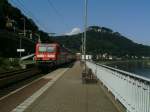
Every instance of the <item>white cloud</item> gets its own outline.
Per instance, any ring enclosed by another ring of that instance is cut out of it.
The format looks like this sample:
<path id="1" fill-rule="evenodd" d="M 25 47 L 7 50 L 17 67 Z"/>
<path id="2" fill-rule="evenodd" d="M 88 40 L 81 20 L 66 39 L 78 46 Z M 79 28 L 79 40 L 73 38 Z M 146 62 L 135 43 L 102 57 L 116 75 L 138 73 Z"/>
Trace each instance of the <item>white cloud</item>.
<path id="1" fill-rule="evenodd" d="M 81 32 L 81 29 L 76 27 L 77 28 L 73 28 L 71 32 L 65 34 L 68 35 L 73 35 L 77 34 Z"/>

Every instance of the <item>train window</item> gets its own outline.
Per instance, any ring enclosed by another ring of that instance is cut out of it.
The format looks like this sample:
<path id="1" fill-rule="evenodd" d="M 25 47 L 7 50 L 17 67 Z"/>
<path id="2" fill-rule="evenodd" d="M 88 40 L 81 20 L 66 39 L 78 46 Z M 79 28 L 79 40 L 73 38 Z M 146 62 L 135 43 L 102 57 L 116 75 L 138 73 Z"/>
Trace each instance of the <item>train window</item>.
<path id="1" fill-rule="evenodd" d="M 42 46 L 39 47 L 39 52 L 46 52 L 46 47 Z"/>
<path id="2" fill-rule="evenodd" d="M 55 47 L 47 47 L 47 52 L 55 52 Z"/>

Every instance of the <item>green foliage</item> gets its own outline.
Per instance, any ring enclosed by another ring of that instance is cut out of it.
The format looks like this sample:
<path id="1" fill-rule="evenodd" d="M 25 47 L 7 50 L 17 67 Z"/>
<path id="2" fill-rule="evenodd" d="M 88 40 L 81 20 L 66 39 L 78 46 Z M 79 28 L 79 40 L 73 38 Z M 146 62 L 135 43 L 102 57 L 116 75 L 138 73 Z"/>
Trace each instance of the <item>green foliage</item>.
<path id="1" fill-rule="evenodd" d="M 0 57 L 0 72 L 8 70 L 12 70 L 20 68 L 19 64 L 19 60 L 17 59 L 11 59 L 11 60 L 7 58 L 4 58 Z"/>
<path id="2" fill-rule="evenodd" d="M 35 46 L 35 42 L 34 42 L 29 39 L 22 36 L 20 36 L 14 33 L 6 31 L 0 31 L 0 57 L 15 57 L 13 58 L 19 57 L 19 53 L 17 51 L 18 48 L 20 48 L 20 37 L 22 41 L 22 48 L 24 48 L 26 52 L 22 53 L 22 57 L 23 55 L 27 55 L 33 53 L 34 53 Z"/>
<path id="3" fill-rule="evenodd" d="M 45 43 L 51 43 L 52 42 L 52 38 L 48 35 L 49 34 L 43 31 L 39 31 L 40 37 L 42 42 Z"/>
<path id="4" fill-rule="evenodd" d="M 14 7 L 9 3 L 8 2 L 7 0 L 0 0 L 0 29 L 7 29 L 6 26 L 6 24 L 8 20 L 8 17 L 12 22 L 13 20 L 13 27 L 16 27 L 16 30 L 23 30 L 23 18 L 25 19 L 26 23 L 26 28 L 29 30 L 35 31 L 39 29 L 38 28 L 33 21 L 33 19 L 32 21 L 29 17 L 29 19 L 25 16 L 23 15 L 19 9 Z"/>

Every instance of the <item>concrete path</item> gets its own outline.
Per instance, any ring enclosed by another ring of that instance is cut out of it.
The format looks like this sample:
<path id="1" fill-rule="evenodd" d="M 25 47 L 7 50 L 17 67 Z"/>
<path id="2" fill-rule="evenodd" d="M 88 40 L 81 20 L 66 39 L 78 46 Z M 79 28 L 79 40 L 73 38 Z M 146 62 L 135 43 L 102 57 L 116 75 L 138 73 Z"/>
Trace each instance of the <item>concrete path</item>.
<path id="1" fill-rule="evenodd" d="M 52 87 L 51 87 L 43 94 L 33 103 L 24 111 L 27 112 L 118 112 L 118 110 L 116 108 L 105 94 L 98 84 L 82 84 L 81 73 L 82 70 L 80 66 L 79 62 L 76 62 L 61 78 L 56 81 Z"/>

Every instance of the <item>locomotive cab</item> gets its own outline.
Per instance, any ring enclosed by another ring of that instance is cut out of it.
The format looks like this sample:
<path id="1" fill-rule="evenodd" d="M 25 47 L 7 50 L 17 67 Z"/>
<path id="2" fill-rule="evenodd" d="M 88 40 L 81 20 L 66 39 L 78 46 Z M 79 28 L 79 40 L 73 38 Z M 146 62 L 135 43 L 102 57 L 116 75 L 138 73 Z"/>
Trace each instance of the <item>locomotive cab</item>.
<path id="1" fill-rule="evenodd" d="M 57 60 L 58 57 L 57 56 L 59 53 L 59 46 L 56 44 L 37 44 L 36 47 L 35 58 L 36 62 L 51 62 Z"/>

